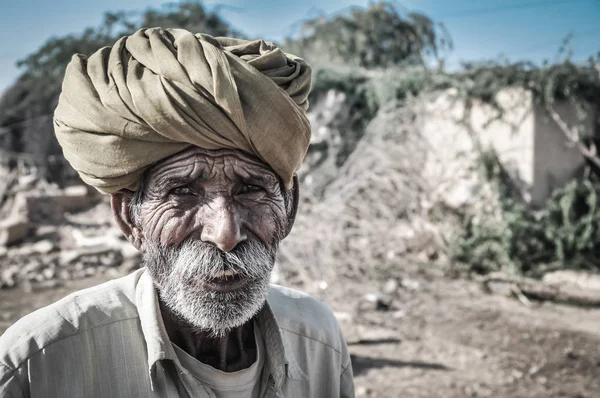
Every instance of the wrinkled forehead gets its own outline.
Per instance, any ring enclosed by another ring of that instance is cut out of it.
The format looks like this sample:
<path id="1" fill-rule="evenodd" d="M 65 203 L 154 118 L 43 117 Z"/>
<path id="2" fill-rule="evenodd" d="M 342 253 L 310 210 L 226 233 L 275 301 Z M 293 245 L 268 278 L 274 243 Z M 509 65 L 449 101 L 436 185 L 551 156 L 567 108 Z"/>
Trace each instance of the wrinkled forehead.
<path id="1" fill-rule="evenodd" d="M 183 174 L 198 174 L 197 178 L 201 174 L 207 177 L 217 177 L 221 174 L 228 173 L 262 175 L 260 176 L 279 181 L 279 178 L 269 165 L 256 157 L 240 150 L 228 149 L 209 150 L 193 146 L 158 162 L 149 168 L 146 173 L 146 177 L 151 180 L 169 175 L 177 176 Z"/>

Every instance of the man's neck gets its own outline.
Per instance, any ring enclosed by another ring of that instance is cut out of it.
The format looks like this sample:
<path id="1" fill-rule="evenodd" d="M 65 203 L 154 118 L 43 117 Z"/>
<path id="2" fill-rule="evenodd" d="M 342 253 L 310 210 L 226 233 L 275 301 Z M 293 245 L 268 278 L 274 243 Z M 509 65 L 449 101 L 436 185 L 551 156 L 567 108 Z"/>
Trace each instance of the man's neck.
<path id="1" fill-rule="evenodd" d="M 216 337 L 210 331 L 199 331 L 180 318 L 161 303 L 160 307 L 166 330 L 170 340 L 189 354 L 202 362 L 222 371 L 231 372 L 247 368 L 256 360 L 257 350 L 252 319 L 242 326 L 231 330 L 221 337 Z"/>

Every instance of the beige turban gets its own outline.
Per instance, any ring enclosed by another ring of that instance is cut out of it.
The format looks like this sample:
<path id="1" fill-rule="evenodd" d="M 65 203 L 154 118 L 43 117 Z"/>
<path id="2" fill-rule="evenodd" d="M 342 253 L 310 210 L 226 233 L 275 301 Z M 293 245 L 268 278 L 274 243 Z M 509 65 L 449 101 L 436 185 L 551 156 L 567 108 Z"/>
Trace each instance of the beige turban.
<path id="1" fill-rule="evenodd" d="M 296 56 L 284 53 L 271 43 L 260 40 L 251 41 L 229 38 L 216 38 L 179 29 L 141 29 L 131 36 L 121 38 L 111 47 L 102 48 L 89 57 L 75 55 L 67 67 L 59 101 L 54 117 L 55 132 L 66 158 L 85 182 L 105 193 L 113 193 L 123 188 L 137 190 L 141 174 L 149 165 L 192 146 L 208 149 L 234 148 L 252 154 L 267 163 L 282 179 L 288 188 L 306 153 L 310 138 L 310 124 L 305 115 L 311 83 L 311 70 L 308 64 Z"/>

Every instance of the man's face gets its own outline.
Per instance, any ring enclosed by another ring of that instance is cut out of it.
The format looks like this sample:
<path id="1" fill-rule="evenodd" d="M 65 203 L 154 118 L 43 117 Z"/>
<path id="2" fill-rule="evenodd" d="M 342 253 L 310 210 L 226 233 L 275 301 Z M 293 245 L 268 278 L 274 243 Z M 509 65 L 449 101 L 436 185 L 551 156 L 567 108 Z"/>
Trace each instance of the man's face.
<path id="1" fill-rule="evenodd" d="M 238 151 L 227 150 L 211 151 L 194 148 L 168 158 L 147 171 L 144 185 L 134 199 L 133 218 L 142 235 L 141 248 L 144 264 L 149 270 L 163 303 L 195 328 L 219 335 L 248 321 L 264 304 L 278 244 L 288 227 L 288 213 L 278 177 L 267 165 Z"/>

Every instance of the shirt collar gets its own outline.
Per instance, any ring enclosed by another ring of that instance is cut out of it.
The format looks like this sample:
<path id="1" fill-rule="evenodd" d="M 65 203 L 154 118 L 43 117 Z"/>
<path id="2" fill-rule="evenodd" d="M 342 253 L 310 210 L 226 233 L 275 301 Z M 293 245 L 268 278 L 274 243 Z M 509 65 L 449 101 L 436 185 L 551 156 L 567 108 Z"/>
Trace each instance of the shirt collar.
<path id="1" fill-rule="evenodd" d="M 151 381 L 153 377 L 153 370 L 157 362 L 163 360 L 170 360 L 178 364 L 177 357 L 164 325 L 158 301 L 158 295 L 148 272 L 144 269 L 141 275 L 136 288 L 136 305 L 138 309 L 142 331 L 146 343 L 148 354 L 148 365 Z M 286 376 L 294 380 L 308 380 L 308 378 L 296 362 L 290 344 L 284 339 L 270 306 L 267 301 L 257 316 L 258 324 L 265 342 L 266 362 L 273 381 L 273 386 L 277 391 L 283 386 Z"/>
<path id="2" fill-rule="evenodd" d="M 259 326 L 264 339 L 267 353 L 266 360 L 272 377 L 275 390 L 279 390 L 283 385 L 286 376 L 294 380 L 308 380 L 308 378 L 298 365 L 288 342 L 281 333 L 274 314 L 267 300 L 263 309 L 262 309 L 257 316 Z"/>
<path id="3" fill-rule="evenodd" d="M 150 374 L 152 377 L 152 370 L 157 361 L 164 360 L 176 360 L 176 355 L 164 325 L 158 301 L 158 296 L 151 278 L 148 272 L 144 270 L 138 282 L 136 289 L 136 305 L 138 310 L 142 332 L 146 343 L 148 354 L 148 365 Z"/>

